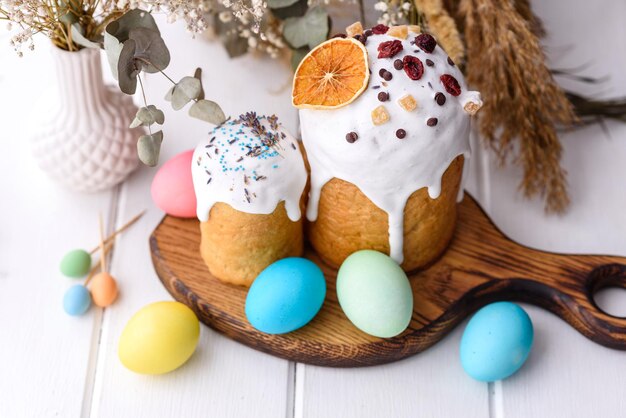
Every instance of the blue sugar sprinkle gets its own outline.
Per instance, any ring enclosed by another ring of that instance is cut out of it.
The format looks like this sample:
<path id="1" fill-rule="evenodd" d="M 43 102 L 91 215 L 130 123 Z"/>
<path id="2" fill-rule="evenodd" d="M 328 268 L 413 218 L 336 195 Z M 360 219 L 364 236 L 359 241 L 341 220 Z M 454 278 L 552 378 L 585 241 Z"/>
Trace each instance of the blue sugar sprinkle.
<path id="1" fill-rule="evenodd" d="M 272 166 L 274 169 L 278 168 L 278 164 L 277 166 L 276 164 Z"/>

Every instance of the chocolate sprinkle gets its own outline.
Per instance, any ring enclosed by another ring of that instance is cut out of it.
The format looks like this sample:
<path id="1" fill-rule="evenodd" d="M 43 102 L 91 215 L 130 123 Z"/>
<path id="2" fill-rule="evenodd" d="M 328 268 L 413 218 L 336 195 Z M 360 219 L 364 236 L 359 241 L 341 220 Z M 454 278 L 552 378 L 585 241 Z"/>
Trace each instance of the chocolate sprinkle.
<path id="1" fill-rule="evenodd" d="M 425 60 L 426 65 L 430 67 L 434 66 L 434 62 L 432 60 L 428 59 Z"/>
<path id="2" fill-rule="evenodd" d="M 453 60 L 448 56 L 447 59 L 448 64 L 452 66 L 455 66 L 455 64 Z"/>
<path id="3" fill-rule="evenodd" d="M 293 143 L 291 143 L 291 147 L 295 150 L 297 149 L 295 144 Z"/>
<path id="4" fill-rule="evenodd" d="M 440 92 L 438 92 L 435 96 L 434 98 L 436 102 L 439 106 L 443 106 L 445 104 L 446 100 L 446 98 L 444 94 Z"/>
<path id="5" fill-rule="evenodd" d="M 396 132 L 396 134 L 397 138 L 402 139 L 406 137 L 406 131 L 403 129 L 398 129 Z"/>
<path id="6" fill-rule="evenodd" d="M 346 133 L 346 138 L 347 142 L 352 143 L 354 143 L 358 138 L 358 134 L 355 132 L 351 132 L 347 134 Z"/>
<path id="7" fill-rule="evenodd" d="M 397 70 L 402 70 L 403 68 L 403 64 L 402 60 L 398 59 L 397 58 L 394 62 L 394 68 Z"/>
<path id="8" fill-rule="evenodd" d="M 379 92 L 377 97 L 379 101 L 384 102 L 388 100 L 389 100 L 389 94 L 386 92 L 381 92 L 383 91 Z"/>
<path id="9" fill-rule="evenodd" d="M 380 85 L 376 85 L 371 88 L 373 89 L 379 89 L 380 87 Z"/>
<path id="10" fill-rule="evenodd" d="M 437 125 L 438 121 L 438 119 L 436 118 L 429 118 L 427 121 L 427 125 L 431 127 L 433 127 Z"/>

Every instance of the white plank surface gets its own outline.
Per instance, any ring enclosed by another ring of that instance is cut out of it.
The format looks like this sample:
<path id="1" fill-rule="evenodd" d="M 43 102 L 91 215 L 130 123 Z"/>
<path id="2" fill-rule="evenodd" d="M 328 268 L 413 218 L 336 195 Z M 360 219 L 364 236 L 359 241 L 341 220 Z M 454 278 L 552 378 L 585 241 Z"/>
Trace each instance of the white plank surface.
<path id="1" fill-rule="evenodd" d="M 77 195 L 58 188 L 34 167 L 23 132 L 24 110 L 48 82 L 40 64 L 47 61 L 45 54 L 33 54 L 19 61 L 5 44 L 0 44 L 0 138 L 4 150 L 0 154 L 0 409 L 0 417 L 167 417 L 172 416 L 347 417 L 621 417 L 625 408 L 626 354 L 594 345 L 557 318 L 537 308 L 526 306 L 536 327 L 536 344 L 527 365 L 514 377 L 490 386 L 472 381 L 462 372 L 457 355 L 462 325 L 438 345 L 417 356 L 395 364 L 361 369 L 329 369 L 293 364 L 246 348 L 202 327 L 199 349 L 189 363 L 174 373 L 158 377 L 137 376 L 122 367 L 117 357 L 118 338 L 125 323 L 138 308 L 157 300 L 171 299 L 159 283 L 149 260 L 148 236 L 162 215 L 152 204 L 148 189 L 154 170 L 142 169 L 116 191 L 94 195 Z M 528 245 L 548 250 L 626 254 L 626 165 L 626 125 L 610 123 L 608 139 L 597 125 L 564 135 L 565 164 L 569 171 L 573 204 L 565 217 L 545 217 L 540 203 L 523 201 L 516 192 L 519 172 L 516 168 L 499 169 L 483 150 L 476 153 L 469 188 L 508 235 Z M 592 1 L 533 2 L 551 34 L 547 41 L 552 65 L 563 69 L 590 62 L 587 74 L 612 77 L 608 83 L 594 88 L 563 82 L 569 86 L 606 96 L 626 94 L 626 28 L 620 22 L 626 14 L 626 3 L 609 0 Z M 291 131 L 296 131 L 296 114 L 289 104 L 289 69 L 276 62 L 247 57 L 229 61 L 219 46 L 199 39 L 191 43 L 179 26 L 162 25 L 163 30 L 172 51 L 173 63 L 168 72 L 175 78 L 191 74 L 197 64 L 205 68 L 206 97 L 217 99 L 232 116 L 249 109 L 277 114 Z M 144 208 L 149 214 L 117 242 L 111 270 L 120 282 L 121 299 L 103 314 L 96 308 L 82 318 L 68 318 L 61 309 L 62 295 L 71 282 L 57 274 L 59 259 L 68 248 L 90 246 L 95 239 L 97 211 L 104 211 L 118 226 Z M 168 111 L 162 160 L 194 146 L 208 131 L 207 125 L 189 119 L 181 112 Z M 625 291 L 601 294 L 596 300 L 613 313 L 626 314 Z M 162 98 L 168 84 L 156 76 L 148 80 L 149 101 L 168 109 Z"/>
<path id="2" fill-rule="evenodd" d="M 30 154 L 27 132 L 29 124 L 28 113 L 33 101 L 50 81 L 48 75 L 37 70 L 50 62 L 44 47 L 40 53 L 20 60 L 4 46 L 0 51 L 0 89 L 2 96 L 0 103 L 0 194 L 0 352 L 0 417 L 75 417 L 80 415 L 97 345 L 97 332 L 102 311 L 92 308 L 86 315 L 76 318 L 67 316 L 62 309 L 63 296 L 67 288 L 80 281 L 63 277 L 59 271 L 60 260 L 66 251 L 76 248 L 92 248 L 97 242 L 97 213 L 109 211 L 110 192 L 90 195 L 71 193 L 50 182 L 36 166 Z"/>
<path id="3" fill-rule="evenodd" d="M 144 168 L 131 177 L 122 188 L 117 218 L 119 225 L 147 207 L 148 213 L 138 225 L 120 239 L 114 255 L 112 274 L 119 279 L 122 297 L 112 308 L 106 310 L 102 330 L 91 416 L 96 417 L 214 416 L 219 417 L 237 416 L 280 417 L 290 415 L 293 371 L 288 362 L 253 350 L 230 340 L 203 326 L 198 349 L 188 364 L 168 375 L 155 377 L 134 375 L 121 365 L 117 356 L 118 339 L 125 324 L 135 311 L 151 302 L 171 299 L 159 281 L 151 264 L 148 237 L 163 215 L 152 203 L 149 188 L 155 169 Z M 229 61 L 220 46 L 198 39 L 187 43 L 185 48 L 171 47 L 173 62 L 167 72 L 174 80 L 193 73 L 196 64 L 204 69 L 204 85 L 207 98 L 219 101 L 226 113 L 235 116 L 252 108 L 260 112 L 276 113 L 290 130 L 294 130 L 295 112 L 290 106 L 288 85 L 290 74 L 288 68 L 276 62 L 255 60 L 250 57 Z M 192 148 L 206 137 L 210 126 L 187 117 L 184 112 L 174 112 L 163 98 L 169 86 L 161 77 L 152 77 L 148 83 L 148 100 L 166 111 L 166 120 L 162 162 L 175 154 Z M 178 26 L 164 25 L 163 30 L 166 39 L 184 40 L 189 36 Z"/>

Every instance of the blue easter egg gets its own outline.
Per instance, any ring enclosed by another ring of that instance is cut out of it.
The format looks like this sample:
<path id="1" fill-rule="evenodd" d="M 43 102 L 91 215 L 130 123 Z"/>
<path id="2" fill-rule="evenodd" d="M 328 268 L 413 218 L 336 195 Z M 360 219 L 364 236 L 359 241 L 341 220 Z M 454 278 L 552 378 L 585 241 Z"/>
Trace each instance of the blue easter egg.
<path id="1" fill-rule="evenodd" d="M 72 316 L 79 316 L 85 313 L 89 308 L 91 304 L 91 298 L 89 290 L 84 286 L 79 284 L 71 287 L 65 293 L 63 301 L 63 307 L 66 313 Z"/>
<path id="2" fill-rule="evenodd" d="M 464 331 L 460 346 L 460 357 L 463 368 L 471 377 L 479 381 L 490 382 L 507 378 L 519 370 L 526 360 L 530 352 L 533 341 L 534 332 L 532 323 L 528 315 L 519 305 L 508 302 L 498 302 L 486 306 L 481 309 L 472 317 Z"/>
<path id="3" fill-rule="evenodd" d="M 319 311 L 325 298 L 326 292 L 326 284 L 323 273 L 319 267 L 309 260 L 302 258 L 293 257 L 279 260 L 275 262 L 262 271 L 252 284 L 247 295 L 245 307 L 246 316 L 253 327 L 265 333 L 272 334 L 281 334 L 290 332 L 302 327 L 312 320 Z"/>

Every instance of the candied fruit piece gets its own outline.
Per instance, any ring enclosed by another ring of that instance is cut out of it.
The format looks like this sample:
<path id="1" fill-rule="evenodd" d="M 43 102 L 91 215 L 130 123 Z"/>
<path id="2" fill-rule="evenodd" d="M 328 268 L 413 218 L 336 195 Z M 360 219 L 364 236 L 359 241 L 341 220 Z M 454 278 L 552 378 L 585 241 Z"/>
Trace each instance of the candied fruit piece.
<path id="1" fill-rule="evenodd" d="M 371 115 L 374 125 L 381 125 L 389 121 L 390 117 L 384 105 L 380 105 L 372 111 Z"/>
<path id="2" fill-rule="evenodd" d="M 469 101 L 463 106 L 464 111 L 473 116 L 474 115 L 479 111 L 482 106 L 482 102 L 478 103 L 473 102 Z"/>
<path id="3" fill-rule="evenodd" d="M 419 25 L 408 25 L 407 30 L 408 28 L 408 32 L 416 33 L 417 34 L 421 33 L 421 29 Z"/>
<path id="4" fill-rule="evenodd" d="M 361 22 L 357 21 L 351 25 L 346 28 L 346 33 L 348 37 L 352 37 L 356 35 L 359 35 L 363 33 L 363 28 Z"/>
<path id="5" fill-rule="evenodd" d="M 407 25 L 399 25 L 397 26 L 391 26 L 387 32 L 387 35 L 395 37 L 401 39 L 406 39 L 406 38 L 408 34 L 408 30 Z"/>
<path id="6" fill-rule="evenodd" d="M 411 95 L 409 93 L 398 99 L 398 104 L 405 110 L 409 112 L 414 111 L 417 107 L 417 102 L 415 98 Z"/>

